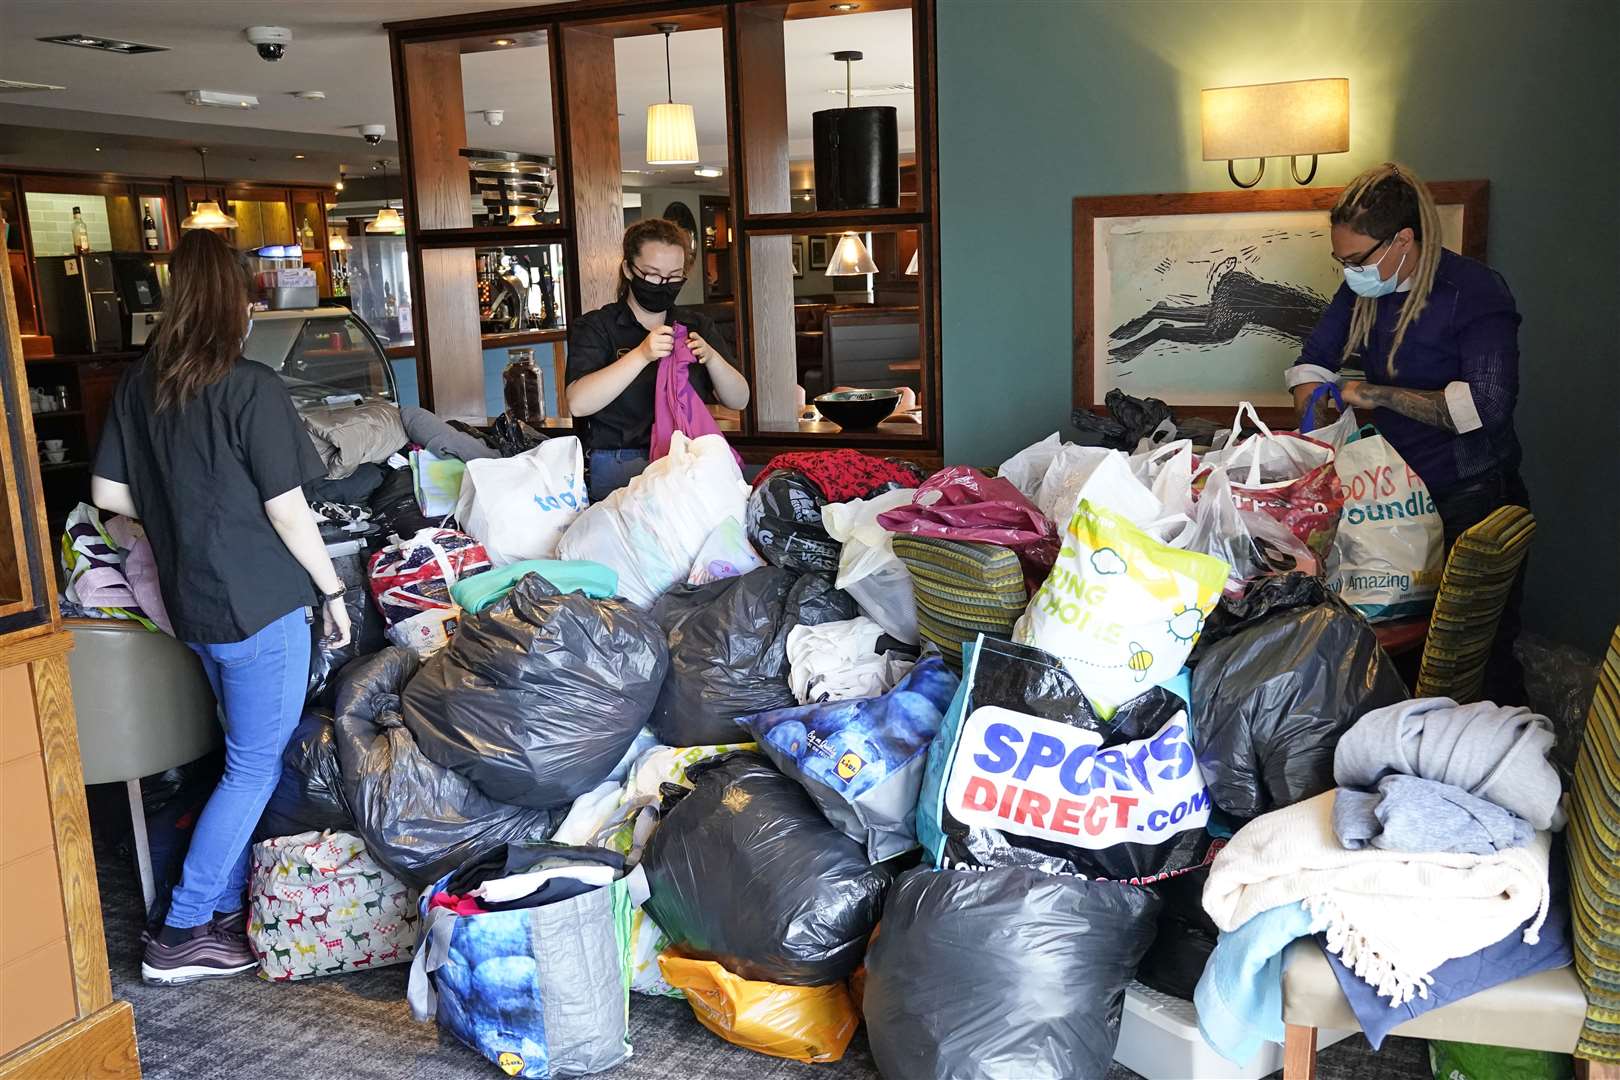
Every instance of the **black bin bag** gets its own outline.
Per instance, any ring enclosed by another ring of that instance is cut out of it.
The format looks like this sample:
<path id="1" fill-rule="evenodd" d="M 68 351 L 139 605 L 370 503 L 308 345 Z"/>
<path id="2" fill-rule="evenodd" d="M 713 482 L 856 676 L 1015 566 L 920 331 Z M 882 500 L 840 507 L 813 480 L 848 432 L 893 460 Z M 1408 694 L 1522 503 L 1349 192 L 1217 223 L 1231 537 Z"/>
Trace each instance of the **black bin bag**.
<path id="1" fill-rule="evenodd" d="M 493 800 L 539 809 L 565 807 L 605 779 L 629 748 L 651 712 L 668 666 L 663 632 L 648 614 L 621 600 L 595 600 L 577 592 L 561 594 L 541 576 L 530 573 L 496 605 L 464 619 L 449 645 L 429 660 L 403 693 L 403 716 L 424 755 L 463 776 Z"/>
<path id="2" fill-rule="evenodd" d="M 353 831 L 354 825 L 342 787 L 342 776 L 338 760 L 332 713 L 326 709 L 310 708 L 305 710 L 282 756 L 281 777 L 262 815 L 254 837 L 258 839 L 287 836 L 309 831 Z"/>
<path id="3" fill-rule="evenodd" d="M 1201 896 L 1210 871 L 1207 864 L 1184 874 L 1175 876 L 1152 886 L 1163 900 L 1155 940 L 1142 961 L 1136 975 L 1138 981 L 1155 990 L 1190 1001 L 1219 935 L 1218 929 L 1203 908 Z"/>
<path id="4" fill-rule="evenodd" d="M 1327 595 L 1321 603 L 1282 610 L 1234 630 L 1200 653 L 1192 675 L 1192 703 L 1198 759 L 1215 806 L 1245 820 L 1304 800 L 1333 788 L 1333 753 L 1342 734 L 1367 712 L 1408 699 L 1408 691 L 1366 620 L 1336 597 Z"/>
<path id="5" fill-rule="evenodd" d="M 764 559 L 771 565 L 801 572 L 817 571 L 831 575 L 837 572 L 842 544 L 832 539 L 822 524 L 821 510 L 828 502 L 818 486 L 802 473 L 795 470 L 779 469 L 770 474 L 750 495 L 746 511 L 746 527 L 749 540 Z"/>
<path id="6" fill-rule="evenodd" d="M 644 910 L 684 954 L 717 962 L 741 978 L 789 985 L 822 986 L 847 978 L 859 964 L 881 909 L 888 871 L 868 864 L 864 848 L 826 821 L 800 784 L 778 772 L 762 753 L 735 751 L 689 766 L 686 776 L 695 788 L 671 808 L 649 841 L 643 857 L 650 894 Z"/>
<path id="7" fill-rule="evenodd" d="M 874 1060 L 883 1076 L 911 1080 L 1100 1080 L 1110 1068 L 1118 1038 L 1125 988 L 1153 939 L 1159 899 L 1149 888 L 1116 882 L 1086 880 L 1015 867 L 973 871 L 919 867 L 902 875 L 890 892 L 867 958 L 863 1010 Z"/>
<path id="8" fill-rule="evenodd" d="M 670 667 L 649 722 L 662 743 L 680 747 L 736 742 L 742 737 L 736 719 L 773 709 L 797 706 L 788 681 L 787 636 L 794 627 L 851 619 L 858 613 L 852 597 L 833 586 L 831 577 L 766 566 L 741 576 L 695 586 L 681 585 L 661 596 L 651 613 L 668 637 Z"/>
<path id="9" fill-rule="evenodd" d="M 429 760 L 417 746 L 400 713 L 400 693 L 418 670 L 419 661 L 408 649 L 392 646 L 351 663 L 337 677 L 337 701 L 334 725 L 344 793 L 366 848 L 386 869 L 414 888 L 426 888 L 456 868 L 510 841 L 547 838 L 561 817 L 546 811 L 507 805 L 488 798 L 460 775 Z"/>

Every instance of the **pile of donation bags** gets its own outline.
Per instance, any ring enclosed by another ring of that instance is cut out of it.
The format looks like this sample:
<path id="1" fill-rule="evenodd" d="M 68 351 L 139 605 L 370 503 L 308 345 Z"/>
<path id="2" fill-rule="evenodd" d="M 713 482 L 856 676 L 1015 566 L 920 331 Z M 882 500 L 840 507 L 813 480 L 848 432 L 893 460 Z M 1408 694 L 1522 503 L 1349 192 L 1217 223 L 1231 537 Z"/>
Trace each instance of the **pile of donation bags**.
<path id="1" fill-rule="evenodd" d="M 610 1068 L 629 1054 L 626 992 L 684 997 L 703 1026 L 736 1044 L 801 1061 L 837 1060 L 864 1018 L 879 1067 L 887 1076 L 1100 1076 L 1113 1056 L 1126 985 L 1134 978 L 1191 997 L 1222 932 L 1202 898 L 1246 824 L 1333 791 L 1336 745 L 1369 712 L 1404 705 L 1407 695 L 1364 618 L 1323 579 L 1342 495 L 1327 442 L 1262 430 L 1207 457 L 1189 442 L 1127 451 L 1039 443 L 992 475 L 959 466 L 932 475 L 850 450 L 781 456 L 748 485 L 720 437 L 673 438 L 670 453 L 601 505 L 579 507 L 554 539 L 519 553 L 442 519 L 380 547 L 383 593 L 455 615 L 439 641 L 390 646 L 348 662 L 301 723 L 259 834 L 273 841 L 313 830 L 357 835 L 375 865 L 409 890 L 417 926 L 410 994 L 413 1008 L 514 1076 L 571 1075 Z M 1029 606 L 1009 637 L 968 640 L 959 669 L 920 639 L 907 568 L 891 551 L 895 535 L 1008 547 L 1023 566 Z"/>

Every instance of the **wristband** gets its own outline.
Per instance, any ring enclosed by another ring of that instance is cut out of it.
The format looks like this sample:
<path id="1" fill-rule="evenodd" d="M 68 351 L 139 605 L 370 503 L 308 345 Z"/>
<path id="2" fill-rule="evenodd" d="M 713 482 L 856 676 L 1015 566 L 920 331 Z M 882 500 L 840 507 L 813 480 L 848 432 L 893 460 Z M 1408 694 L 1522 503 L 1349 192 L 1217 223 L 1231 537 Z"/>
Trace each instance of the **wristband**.
<path id="1" fill-rule="evenodd" d="M 341 587 L 333 592 L 319 592 L 324 602 L 329 602 L 343 600 L 346 595 L 346 590 Z"/>

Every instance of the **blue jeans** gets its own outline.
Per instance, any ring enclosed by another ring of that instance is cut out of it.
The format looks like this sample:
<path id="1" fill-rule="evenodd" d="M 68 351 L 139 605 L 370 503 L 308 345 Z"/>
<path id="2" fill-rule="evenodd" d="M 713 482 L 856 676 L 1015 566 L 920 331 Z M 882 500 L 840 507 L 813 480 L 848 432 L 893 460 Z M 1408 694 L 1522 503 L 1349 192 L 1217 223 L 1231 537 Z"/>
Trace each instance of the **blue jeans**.
<path id="1" fill-rule="evenodd" d="M 309 608 L 298 608 L 277 619 L 244 641 L 224 644 L 187 644 L 199 657 L 220 705 L 226 740 L 224 772 L 197 821 L 165 922 L 176 929 L 195 927 L 211 921 L 216 911 L 235 912 L 243 906 L 252 834 L 280 776 L 282 754 L 299 720 L 307 690 L 312 642 Z"/>
<path id="2" fill-rule="evenodd" d="M 591 450 L 590 457 L 589 499 L 593 504 L 603 500 L 614 491 L 625 486 L 644 471 L 649 463 L 646 451 L 633 449 L 614 450 Z"/>

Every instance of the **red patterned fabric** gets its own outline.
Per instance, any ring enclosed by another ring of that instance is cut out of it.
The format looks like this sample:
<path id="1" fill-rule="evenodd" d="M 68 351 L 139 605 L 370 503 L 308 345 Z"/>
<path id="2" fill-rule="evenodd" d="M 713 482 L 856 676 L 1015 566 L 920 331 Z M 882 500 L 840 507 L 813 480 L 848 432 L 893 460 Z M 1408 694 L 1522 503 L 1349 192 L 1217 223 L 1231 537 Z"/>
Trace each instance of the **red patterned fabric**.
<path id="1" fill-rule="evenodd" d="M 890 484 L 908 488 L 916 488 L 922 478 L 912 466 L 848 449 L 790 452 L 776 455 L 756 477 L 753 483 L 756 489 L 774 472 L 788 470 L 801 472 L 819 489 L 829 502 L 841 502 L 865 498 Z"/>

